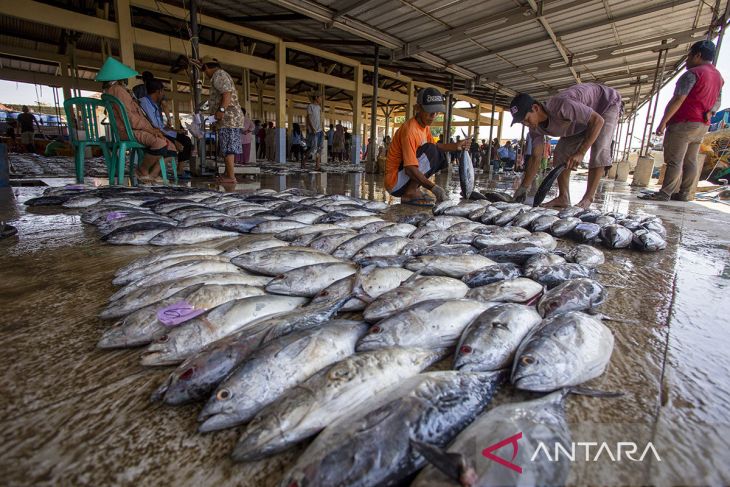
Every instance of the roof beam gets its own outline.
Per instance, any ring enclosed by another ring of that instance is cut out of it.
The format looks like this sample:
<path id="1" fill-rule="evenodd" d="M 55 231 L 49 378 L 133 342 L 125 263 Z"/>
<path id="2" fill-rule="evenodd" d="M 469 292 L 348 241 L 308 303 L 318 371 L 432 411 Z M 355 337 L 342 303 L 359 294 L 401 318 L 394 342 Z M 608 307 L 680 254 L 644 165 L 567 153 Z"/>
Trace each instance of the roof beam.
<path id="1" fill-rule="evenodd" d="M 555 34 L 547 19 L 543 14 L 543 0 L 540 0 L 540 5 L 537 4 L 536 0 L 527 0 L 529 4 L 537 16 L 537 19 L 543 27 L 556 48 L 557 49 L 574 78 L 577 83 L 581 82 L 580 77 L 573 67 L 573 61 L 572 56 L 566 50 Z"/>
<path id="2" fill-rule="evenodd" d="M 365 6 L 374 0 L 350 0 L 348 1 L 340 1 L 336 4 L 338 8 L 333 17 L 334 20 L 338 20 L 349 13 L 356 8 L 360 6 Z"/>
<path id="3" fill-rule="evenodd" d="M 672 0 L 648 7 L 644 7 L 621 14 L 613 16 L 612 22 L 616 23 L 668 9 L 679 7 L 691 3 L 696 3 L 696 0 Z M 602 20 L 564 30 L 556 33 L 556 36 L 562 37 L 604 26 L 606 25 L 606 19 Z M 521 49 L 543 41 L 546 39 L 521 41 L 498 47 L 498 51 L 503 52 Z M 477 55 L 467 55 L 450 60 L 454 63 L 473 62 L 485 58 L 493 54 L 491 53 Z"/>
<path id="4" fill-rule="evenodd" d="M 296 21 L 309 19 L 305 16 L 297 13 L 287 13 L 283 14 L 258 15 L 246 16 L 238 16 L 228 17 L 228 20 L 234 22 L 273 22 Z"/>

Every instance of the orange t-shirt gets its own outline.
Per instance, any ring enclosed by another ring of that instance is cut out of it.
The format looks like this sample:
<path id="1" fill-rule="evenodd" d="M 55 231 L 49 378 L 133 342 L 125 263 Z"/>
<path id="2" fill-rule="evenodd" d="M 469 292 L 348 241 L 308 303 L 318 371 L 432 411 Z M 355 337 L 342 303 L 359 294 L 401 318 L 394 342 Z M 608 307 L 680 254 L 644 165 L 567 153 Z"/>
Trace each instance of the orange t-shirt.
<path id="1" fill-rule="evenodd" d="M 397 181 L 397 175 L 402 166 L 418 166 L 418 161 L 416 155 L 418 148 L 425 143 L 435 143 L 429 126 L 422 127 L 414 117 L 407 121 L 396 131 L 389 149 L 386 164 L 384 183 L 387 190 L 392 190 Z"/>

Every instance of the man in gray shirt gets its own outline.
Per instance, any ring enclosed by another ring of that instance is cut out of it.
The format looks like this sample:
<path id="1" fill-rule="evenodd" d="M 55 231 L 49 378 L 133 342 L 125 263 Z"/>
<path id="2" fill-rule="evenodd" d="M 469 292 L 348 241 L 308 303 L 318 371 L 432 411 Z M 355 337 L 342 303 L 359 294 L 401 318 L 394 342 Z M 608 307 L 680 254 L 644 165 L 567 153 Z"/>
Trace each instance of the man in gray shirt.
<path id="1" fill-rule="evenodd" d="M 321 95 L 313 95 L 312 102 L 307 107 L 306 121 L 309 153 L 316 161 L 315 170 L 319 171 L 321 162 L 321 149 L 323 137 L 321 114 Z M 304 162 L 302 162 L 302 168 L 304 168 Z"/>
<path id="2" fill-rule="evenodd" d="M 532 154 L 525 171 L 525 175 L 521 185 L 515 193 L 515 200 L 523 201 L 540 165 L 545 136 L 561 137 L 554 151 L 554 165 L 566 163 L 567 170 L 563 172 L 558 180 L 559 195 L 544 205 L 550 207 L 566 207 L 571 205 L 569 190 L 570 172 L 578 167 L 583 160 L 586 153 L 590 150 L 588 182 L 585 194 L 576 205 L 586 209 L 591 205 L 605 169 L 612 165 L 612 140 L 621 112 L 621 96 L 617 91 L 604 85 L 593 83 L 584 83 L 570 87 L 543 103 L 537 101 L 527 94 L 520 94 L 512 100 L 510 108 L 513 118 L 513 123 L 522 123 L 530 129 L 528 136 L 532 143 Z"/>

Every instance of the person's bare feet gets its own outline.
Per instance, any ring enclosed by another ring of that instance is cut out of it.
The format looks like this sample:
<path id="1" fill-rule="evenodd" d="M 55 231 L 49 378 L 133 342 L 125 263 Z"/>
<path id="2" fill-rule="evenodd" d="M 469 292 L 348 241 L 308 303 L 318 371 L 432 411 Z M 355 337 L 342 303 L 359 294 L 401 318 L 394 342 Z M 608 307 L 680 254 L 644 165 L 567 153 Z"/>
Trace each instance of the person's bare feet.
<path id="1" fill-rule="evenodd" d="M 593 202 L 593 201 L 592 197 L 591 199 L 584 197 L 576 206 L 584 209 L 587 210 Z"/>
<path id="2" fill-rule="evenodd" d="M 557 197 L 545 203 L 541 206 L 548 208 L 565 208 L 570 206 L 570 200 L 566 198 L 561 197 Z"/>

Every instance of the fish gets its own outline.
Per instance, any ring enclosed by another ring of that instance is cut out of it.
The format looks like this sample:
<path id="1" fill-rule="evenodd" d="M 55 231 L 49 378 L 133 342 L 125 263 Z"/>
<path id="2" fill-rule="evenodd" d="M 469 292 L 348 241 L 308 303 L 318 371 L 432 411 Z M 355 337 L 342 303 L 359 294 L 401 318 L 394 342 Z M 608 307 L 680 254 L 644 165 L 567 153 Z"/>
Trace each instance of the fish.
<path id="1" fill-rule="evenodd" d="M 484 212 L 479 219 L 480 222 L 488 225 L 493 223 L 494 218 L 502 213 L 502 210 L 497 209 L 493 206 L 489 206 L 485 208 Z"/>
<path id="2" fill-rule="evenodd" d="M 530 236 L 518 239 L 518 242 L 528 243 L 536 245 L 544 248 L 549 251 L 553 251 L 557 246 L 557 242 L 549 233 L 536 231 Z"/>
<path id="3" fill-rule="evenodd" d="M 279 220 L 272 220 L 263 222 L 251 229 L 250 233 L 260 233 L 277 234 L 289 230 L 299 228 L 308 227 L 311 225 L 293 220 L 281 219 Z"/>
<path id="4" fill-rule="evenodd" d="M 598 282 L 594 280 L 586 278 L 577 278 L 566 281 L 546 292 L 542 297 L 538 303 L 538 311 L 544 318 L 571 311 L 590 311 L 595 307 L 600 305 L 605 301 L 607 294 L 606 289 Z"/>
<path id="5" fill-rule="evenodd" d="M 456 233 L 449 236 L 445 241 L 445 243 L 450 245 L 457 244 L 467 244 L 471 245 L 474 240 L 479 234 L 471 232 L 459 232 L 461 233 Z"/>
<path id="6" fill-rule="evenodd" d="M 419 256 L 411 259 L 406 262 L 405 267 L 412 271 L 420 271 L 424 275 L 437 275 L 450 277 L 461 279 L 465 274 L 496 264 L 493 260 L 478 254 L 472 255 L 441 256 L 433 255 Z"/>
<path id="7" fill-rule="evenodd" d="M 101 237 L 101 240 L 109 244 L 118 245 L 145 245 L 149 243 L 152 238 L 168 229 L 176 228 L 171 223 L 153 222 L 145 222 L 121 228 Z"/>
<path id="8" fill-rule="evenodd" d="M 580 218 L 570 217 L 564 217 L 553 223 L 550 228 L 550 232 L 553 236 L 558 237 L 562 237 L 567 235 L 575 229 L 581 222 Z"/>
<path id="9" fill-rule="evenodd" d="M 604 215 L 602 215 L 597 218 L 594 222 L 602 228 L 606 227 L 605 226 L 614 224 L 616 221 L 616 219 L 612 217 Z"/>
<path id="10" fill-rule="evenodd" d="M 565 388 L 537 399 L 498 405 L 479 416 L 456 437 L 445 450 L 430 445 L 416 444 L 416 449 L 429 460 L 430 464 L 421 471 L 410 485 L 414 487 L 451 487 L 455 485 L 484 486 L 506 486 L 529 485 L 561 486 L 567 484 L 572 465 L 567 455 L 552 456 L 553 449 L 571 452 L 572 438 L 565 416 L 565 398 L 571 389 Z M 485 459 L 480 446 L 497 444 L 514 436 L 517 431 L 528 439 L 539 438 L 540 442 L 532 441 L 520 442 L 510 463 L 521 466 L 519 472 L 494 461 Z M 551 450 L 548 455 L 538 454 L 540 445 L 550 445 Z"/>
<path id="11" fill-rule="evenodd" d="M 345 485 L 352 487 L 398 485 L 425 465 L 425 459 L 414 450 L 412 443 L 417 441 L 444 447 L 487 406 L 503 379 L 503 374 L 442 371 L 424 373 L 411 377 L 389 391 L 384 391 L 362 404 L 358 411 L 331 424 L 321 432 L 285 474 L 279 485 L 284 487 L 320 485 L 325 486 Z"/>
<path id="12" fill-rule="evenodd" d="M 499 263 L 465 274 L 461 279 L 468 287 L 473 288 L 501 281 L 514 279 L 523 275 L 521 267 L 513 263 Z"/>
<path id="13" fill-rule="evenodd" d="M 180 327 L 172 328 L 166 333 L 150 344 L 142 356 L 141 364 L 146 366 L 171 365 L 181 362 L 207 345 L 217 340 L 242 329 L 256 320 L 279 313 L 290 311 L 301 306 L 307 302 L 306 298 L 284 296 L 262 295 L 230 301 L 213 309 L 204 315 L 189 321 Z"/>
<path id="14" fill-rule="evenodd" d="M 265 295 L 264 290 L 259 287 L 237 284 L 220 285 L 216 284 L 197 284 L 186 288 L 168 297 L 140 309 L 130 314 L 123 319 L 104 331 L 97 345 L 100 348 L 119 348 L 145 345 L 165 334 L 170 329 L 159 320 L 159 313 L 173 305 L 183 304 L 197 310 L 208 310 L 232 300 L 255 296 Z M 188 320 L 178 320 L 179 324 L 183 323 Z M 188 319 L 192 319 L 196 315 L 191 315 Z"/>
<path id="15" fill-rule="evenodd" d="M 352 216 L 346 219 L 335 222 L 335 225 L 345 228 L 351 229 L 358 230 L 368 224 L 380 221 L 382 221 L 382 218 L 375 216 L 369 215 L 367 216 Z"/>
<path id="16" fill-rule="evenodd" d="M 414 243 L 414 241 L 405 237 L 382 237 L 366 245 L 353 255 L 352 259 L 360 259 L 368 257 L 393 256 L 399 255 L 406 245 Z"/>
<path id="17" fill-rule="evenodd" d="M 614 249 L 626 248 L 631 245 L 633 237 L 633 232 L 624 226 L 617 224 L 610 224 L 601 228 L 601 240 L 605 246 Z"/>
<path id="18" fill-rule="evenodd" d="M 551 392 L 565 387 L 578 385 L 601 375 L 605 370 L 610 360 L 614 344 L 613 334 L 599 319 L 581 312 L 573 311 L 554 316 L 545 320 L 530 332 L 520 345 L 517 351 L 511 374 L 511 382 L 516 388 L 536 392 Z M 564 353 L 569 349 L 571 353 Z"/>
<path id="19" fill-rule="evenodd" d="M 437 360 L 438 354 L 432 351 L 417 349 L 396 347 L 357 354 L 340 361 L 314 375 L 259 412 L 256 416 L 244 429 L 232 455 L 234 461 L 255 461 L 283 451 L 295 444 L 315 435 L 330 424 L 355 412 L 357 408 L 373 396 L 390 389 L 405 380 L 414 376 Z"/>
<path id="20" fill-rule="evenodd" d="M 540 254 L 532 257 L 526 261 L 522 268 L 524 275 L 530 275 L 537 271 L 540 268 L 554 265 L 565 264 L 566 262 L 565 258 L 559 255 L 551 253 L 546 254 Z"/>
<path id="21" fill-rule="evenodd" d="M 396 221 L 399 223 L 404 223 L 413 225 L 419 227 L 424 223 L 431 218 L 427 213 L 415 213 L 417 214 L 407 215 L 402 216 Z"/>
<path id="22" fill-rule="evenodd" d="M 432 212 L 436 216 L 444 214 L 446 210 L 457 206 L 459 202 L 457 201 L 449 199 L 438 203 L 433 207 Z"/>
<path id="23" fill-rule="evenodd" d="M 380 295 L 375 300 L 368 304 L 363 313 L 363 318 L 368 322 L 373 323 L 392 315 L 401 310 L 405 309 L 423 301 L 433 299 L 456 299 L 463 298 L 469 289 L 467 285 L 454 278 L 439 276 L 422 276 L 414 274 L 399 286 Z"/>
<path id="24" fill-rule="evenodd" d="M 336 281 L 357 273 L 357 267 L 349 262 L 337 262 L 332 263 L 317 264 L 300 267 L 293 269 L 273 278 L 266 286 L 266 292 L 274 294 L 280 294 L 292 296 L 313 297 Z"/>
<path id="25" fill-rule="evenodd" d="M 583 207 L 572 206 L 571 207 L 567 207 L 559 211 L 557 216 L 562 219 L 570 217 L 578 217 L 587 211 Z"/>
<path id="26" fill-rule="evenodd" d="M 158 234 L 149 240 L 149 244 L 158 246 L 194 244 L 222 238 L 229 237 L 237 237 L 240 233 L 231 231 L 221 230 L 215 228 L 203 226 L 194 226 L 196 227 L 172 228 Z"/>
<path id="27" fill-rule="evenodd" d="M 598 210 L 589 209 L 579 214 L 578 218 L 585 222 L 595 223 L 598 218 L 603 216 L 602 212 Z"/>
<path id="28" fill-rule="evenodd" d="M 85 208 L 94 205 L 104 200 L 98 197 L 83 195 L 72 197 L 63 202 L 61 205 L 64 208 L 74 209 L 79 208 Z"/>
<path id="29" fill-rule="evenodd" d="M 487 210 L 487 206 L 482 206 L 469 213 L 467 217 L 468 219 L 475 221 L 480 221 L 481 217 L 485 214 Z M 473 195 L 475 194 L 473 191 Z"/>
<path id="30" fill-rule="evenodd" d="M 362 268 L 356 276 L 351 276 L 337 281 L 314 297 L 311 303 L 312 305 L 338 299 L 344 296 L 353 296 L 343 306 L 342 311 L 361 311 L 371 302 L 386 292 L 399 286 L 411 276 L 414 272 L 397 267 L 378 267 L 373 266 Z"/>
<path id="31" fill-rule="evenodd" d="M 470 289 L 466 295 L 466 299 L 472 299 L 484 302 L 505 302 L 526 303 L 536 299 L 543 291 L 542 285 L 526 277 L 518 277 L 514 279 L 501 281 Z"/>
<path id="32" fill-rule="evenodd" d="M 500 214 L 494 217 L 493 222 L 495 225 L 504 226 L 513 221 L 520 214 L 524 213 L 523 209 L 518 207 L 505 210 Z"/>
<path id="33" fill-rule="evenodd" d="M 542 216 L 542 213 L 537 211 L 528 211 L 518 215 L 512 222 L 512 225 L 517 227 L 526 228 L 530 227 L 533 222 Z"/>
<path id="34" fill-rule="evenodd" d="M 558 217 L 550 215 L 542 215 L 531 222 L 530 229 L 534 232 L 549 232 L 553 224 L 557 221 L 559 221 Z"/>
<path id="35" fill-rule="evenodd" d="M 146 276 L 167 268 L 180 264 L 193 261 L 230 262 L 230 258 L 219 255 L 191 255 L 175 257 L 148 264 L 147 266 L 129 271 L 120 275 L 116 275 L 111 283 L 116 286 L 122 286 L 141 279 Z"/>
<path id="36" fill-rule="evenodd" d="M 446 350 L 455 346 L 464 328 L 474 319 L 492 304 L 488 304 L 471 299 L 431 299 L 419 303 L 379 321 L 368 330 L 368 334 L 361 339 L 357 346 L 357 351 L 361 352 L 396 346 L 422 348 L 434 350 Z"/>
<path id="37" fill-rule="evenodd" d="M 591 276 L 591 269 L 583 265 L 575 263 L 566 263 L 562 264 L 555 264 L 536 268 L 533 272 L 526 274 L 528 277 L 550 289 L 572 279 L 583 278 L 587 278 Z"/>
<path id="38" fill-rule="evenodd" d="M 462 150 L 459 159 L 459 163 L 458 167 L 459 171 L 459 178 L 462 197 L 468 200 L 473 192 L 475 184 L 475 176 L 473 164 L 469 152 L 465 150 Z"/>
<path id="39" fill-rule="evenodd" d="M 511 368 L 515 353 L 519 345 L 527 334 L 542 321 L 541 315 L 531 306 L 513 303 L 503 303 L 487 309 L 465 328 L 456 348 L 453 364 L 454 369 L 465 371 L 495 371 Z"/>
<path id="40" fill-rule="evenodd" d="M 565 257 L 568 262 L 580 264 L 591 269 L 597 268 L 605 262 L 605 257 L 602 251 L 590 245 L 576 245 L 567 252 Z"/>
<path id="41" fill-rule="evenodd" d="M 275 234 L 275 238 L 289 242 L 292 242 L 302 236 L 312 234 L 318 234 L 323 231 L 337 230 L 347 231 L 333 224 L 316 224 L 314 225 L 309 225 L 304 227 L 287 230 Z"/>
<path id="42" fill-rule="evenodd" d="M 448 231 L 453 233 L 468 232 L 473 232 L 480 228 L 484 227 L 482 223 L 467 221 L 469 222 L 460 222 L 453 225 L 448 228 Z"/>
<path id="43" fill-rule="evenodd" d="M 297 268 L 315 264 L 334 263 L 342 263 L 340 259 L 322 252 L 318 252 L 306 247 L 290 247 L 277 248 L 261 250 L 239 255 L 231 260 L 231 264 L 253 273 L 271 276 L 276 276 Z"/>
<path id="44" fill-rule="evenodd" d="M 344 229 L 339 233 L 318 234 L 308 245 L 311 248 L 320 252 L 331 254 L 340 245 L 356 236 L 357 235 Z"/>
<path id="45" fill-rule="evenodd" d="M 261 287 L 265 286 L 272 278 L 261 276 L 255 276 L 238 272 L 224 272 L 218 273 L 198 274 L 185 278 L 165 282 L 151 286 L 138 288 L 118 295 L 112 295 L 108 305 L 99 315 L 101 319 L 114 319 L 122 317 L 155 302 L 166 298 L 187 287 L 198 284 L 240 284 Z M 123 287 L 120 291 L 128 289 Z"/>
<path id="46" fill-rule="evenodd" d="M 261 409 L 279 399 L 288 390 L 298 385 L 322 369 L 353 354 L 356 342 L 366 331 L 366 325 L 331 324 L 310 329 L 294 332 L 273 340 L 255 352 L 235 369 L 218 386 L 198 417 L 200 432 L 208 432 L 228 428 L 250 421 Z"/>
<path id="47" fill-rule="evenodd" d="M 288 247 L 287 243 L 275 238 L 262 238 L 264 239 L 234 241 L 234 243 L 224 246 L 221 255 L 227 256 L 231 259 L 240 255 L 260 250 L 271 249 L 281 247 Z"/>
<path id="48" fill-rule="evenodd" d="M 492 245 L 482 248 L 479 253 L 483 256 L 488 258 L 496 262 L 509 262 L 522 264 L 535 255 L 544 254 L 549 253 L 546 248 L 527 242 L 516 242 L 498 245 Z"/>
<path id="49" fill-rule="evenodd" d="M 600 233 L 600 226 L 594 223 L 588 223 L 584 222 L 577 225 L 575 227 L 570 233 L 571 237 L 580 242 L 591 242 L 595 241 L 598 237 Z"/>
<path id="50" fill-rule="evenodd" d="M 665 240 L 661 236 L 661 235 L 653 231 L 642 228 L 635 231 L 632 240 L 632 247 L 639 250 L 648 251 L 655 251 L 664 250 L 667 244 Z"/>
<path id="51" fill-rule="evenodd" d="M 617 219 L 616 223 L 621 225 L 625 227 L 633 232 L 641 228 L 641 224 L 638 220 L 631 218 L 625 218 L 621 219 Z"/>
<path id="52" fill-rule="evenodd" d="M 369 244 L 384 237 L 378 233 L 371 233 L 369 234 L 362 234 L 355 236 L 339 245 L 331 254 L 334 257 L 341 259 L 352 259 L 356 253 Z"/>
<path id="53" fill-rule="evenodd" d="M 203 247 L 181 247 L 179 248 L 167 249 L 163 251 L 157 251 L 136 259 L 124 266 L 118 269 L 115 273 L 115 277 L 124 275 L 134 270 L 146 267 L 165 260 L 186 256 L 201 255 L 217 255 L 221 254 L 221 250 L 215 248 Z"/>
<path id="54" fill-rule="evenodd" d="M 484 225 L 484 226 L 475 228 L 473 232 L 494 237 L 505 237 L 514 240 L 521 238 L 530 236 L 532 234 L 529 230 L 519 227 L 507 226 L 509 227 L 501 227 L 494 225 Z"/>
<path id="55" fill-rule="evenodd" d="M 412 233 L 416 231 L 417 227 L 413 225 L 402 223 L 393 224 L 381 229 L 379 233 L 384 236 L 397 237 L 409 237 Z"/>
<path id="56" fill-rule="evenodd" d="M 395 225 L 395 223 L 386 221 L 378 221 L 366 225 L 362 227 L 359 231 L 359 233 L 376 233 L 385 228 Z M 416 229 L 415 225 L 411 225 Z"/>
<path id="57" fill-rule="evenodd" d="M 477 249 L 471 245 L 467 244 L 439 244 L 441 245 L 429 246 L 431 247 L 426 246 L 416 255 L 437 255 L 441 256 L 458 255 L 464 255 L 475 254 L 477 253 Z"/>
<path id="58" fill-rule="evenodd" d="M 442 214 L 449 215 L 467 217 L 473 212 L 480 209 L 484 209 L 484 205 L 480 203 L 476 202 L 471 202 L 463 201 L 458 204 L 454 206 L 445 209 Z"/>
<path id="59" fill-rule="evenodd" d="M 262 218 L 253 216 L 249 217 L 231 216 L 226 217 L 221 217 L 211 222 L 210 226 L 220 230 L 236 232 L 244 234 L 250 233 L 253 228 L 269 220 Z"/>

